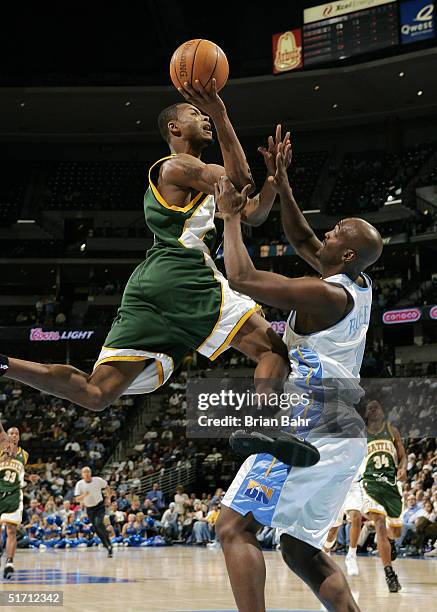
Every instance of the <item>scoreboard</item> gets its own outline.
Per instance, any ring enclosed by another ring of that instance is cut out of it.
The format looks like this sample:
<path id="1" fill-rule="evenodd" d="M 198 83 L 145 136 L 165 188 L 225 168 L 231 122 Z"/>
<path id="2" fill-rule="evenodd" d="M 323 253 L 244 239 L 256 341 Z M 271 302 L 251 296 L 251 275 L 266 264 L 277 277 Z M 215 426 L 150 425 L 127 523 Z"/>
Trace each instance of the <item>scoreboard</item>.
<path id="1" fill-rule="evenodd" d="M 305 66 L 315 65 L 321 63 L 333 62 L 357 55 L 396 45 L 399 43 L 397 2 L 385 0 L 351 0 L 342 3 L 335 2 L 304 10 L 303 41 L 303 57 Z M 360 10 L 352 9 L 366 7 Z"/>

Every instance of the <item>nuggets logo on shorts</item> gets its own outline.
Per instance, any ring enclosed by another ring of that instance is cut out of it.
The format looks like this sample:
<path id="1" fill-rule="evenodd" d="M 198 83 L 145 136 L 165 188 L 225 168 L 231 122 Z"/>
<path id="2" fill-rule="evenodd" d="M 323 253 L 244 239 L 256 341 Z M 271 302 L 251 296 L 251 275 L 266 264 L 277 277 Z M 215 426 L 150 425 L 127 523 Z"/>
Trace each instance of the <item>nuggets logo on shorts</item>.
<path id="1" fill-rule="evenodd" d="M 251 479 L 248 485 L 244 495 L 254 500 L 263 504 L 268 505 L 270 501 L 273 494 L 273 489 L 259 483 Z"/>

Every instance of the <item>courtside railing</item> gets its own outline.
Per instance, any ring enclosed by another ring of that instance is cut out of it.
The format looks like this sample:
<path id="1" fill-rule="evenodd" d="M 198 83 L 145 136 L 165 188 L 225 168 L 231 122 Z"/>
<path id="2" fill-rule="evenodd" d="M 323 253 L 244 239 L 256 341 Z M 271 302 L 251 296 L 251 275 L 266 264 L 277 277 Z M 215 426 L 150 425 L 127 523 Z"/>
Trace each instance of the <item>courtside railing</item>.
<path id="1" fill-rule="evenodd" d="M 173 494 L 177 486 L 187 486 L 196 480 L 196 467 L 192 465 L 182 467 L 175 467 L 162 470 L 153 474 L 150 474 L 141 478 L 129 480 L 126 483 L 128 489 L 135 489 L 137 494 L 144 494 L 151 490 L 154 483 L 158 483 L 160 489 L 166 497 L 171 493 Z"/>

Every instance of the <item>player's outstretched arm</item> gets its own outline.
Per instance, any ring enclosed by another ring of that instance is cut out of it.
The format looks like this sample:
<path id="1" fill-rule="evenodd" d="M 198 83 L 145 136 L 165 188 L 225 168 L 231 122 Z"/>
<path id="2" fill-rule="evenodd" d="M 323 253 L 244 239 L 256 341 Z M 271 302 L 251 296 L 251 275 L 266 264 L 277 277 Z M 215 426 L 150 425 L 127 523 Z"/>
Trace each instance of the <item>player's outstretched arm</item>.
<path id="1" fill-rule="evenodd" d="M 276 172 L 274 176 L 268 179 L 273 187 L 280 197 L 282 226 L 287 239 L 299 255 L 316 270 L 320 272 L 320 265 L 316 253 L 322 247 L 322 243 L 320 242 L 299 208 L 294 198 L 287 174 L 287 167 L 291 161 L 292 153 L 291 142 L 278 147 L 276 159 Z"/>
<path id="2" fill-rule="evenodd" d="M 0 422 L 0 453 L 10 442 L 10 440 L 8 435 L 5 431 L 2 424 Z"/>
<path id="3" fill-rule="evenodd" d="M 214 123 L 223 158 L 225 170 L 226 174 L 237 188 L 241 190 L 246 184 L 251 184 L 253 192 L 254 185 L 250 169 L 245 154 L 227 114 L 227 110 L 216 89 L 216 80 L 212 78 L 212 83 L 210 92 L 206 91 L 198 79 L 195 82 L 195 88 L 191 87 L 188 82 L 184 82 L 184 88 L 179 88 L 178 90 L 188 103 L 192 104 L 200 109 L 210 117 Z"/>
<path id="4" fill-rule="evenodd" d="M 267 175 L 263 186 L 259 193 L 255 197 L 248 199 L 247 203 L 241 214 L 241 221 L 249 225 L 258 226 L 262 224 L 268 217 L 276 197 L 276 190 L 270 181 L 270 177 L 274 177 L 276 173 L 276 156 L 280 143 L 284 149 L 290 140 L 290 134 L 288 131 L 282 141 L 281 126 L 279 123 L 276 128 L 275 139 L 272 135 L 268 137 L 268 143 L 267 147 L 259 147 L 258 150 L 263 156 L 267 171 Z M 290 156 L 287 165 L 291 162 L 291 154 Z"/>
<path id="5" fill-rule="evenodd" d="M 293 279 L 274 273 L 256 269 L 250 257 L 244 244 L 241 232 L 240 216 L 246 200 L 245 190 L 241 193 L 237 192 L 227 177 L 222 177 L 215 187 L 215 197 L 224 220 L 224 258 L 228 281 L 231 287 L 265 304 L 286 310 L 297 309 L 313 314 L 321 315 L 323 321 L 336 321 L 345 314 L 348 306 L 348 300 L 347 295 L 343 288 L 316 278 L 299 278 Z"/>

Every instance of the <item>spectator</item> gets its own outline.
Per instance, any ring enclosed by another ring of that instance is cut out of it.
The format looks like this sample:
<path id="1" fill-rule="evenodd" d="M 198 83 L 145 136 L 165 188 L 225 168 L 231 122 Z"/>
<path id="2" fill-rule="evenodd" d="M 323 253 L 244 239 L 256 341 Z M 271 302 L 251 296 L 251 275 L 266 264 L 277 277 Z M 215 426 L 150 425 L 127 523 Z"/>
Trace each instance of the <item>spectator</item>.
<path id="1" fill-rule="evenodd" d="M 165 537 L 171 540 L 177 540 L 179 536 L 179 530 L 178 515 L 176 511 L 176 502 L 171 502 L 168 509 L 164 513 L 161 520 L 162 529 Z"/>
<path id="2" fill-rule="evenodd" d="M 403 546 L 404 540 L 416 532 L 416 523 L 417 519 L 423 516 L 423 508 L 417 503 L 416 498 L 414 494 L 409 494 L 407 498 L 407 509 L 404 513 L 402 518 L 403 522 L 400 539 L 397 541 L 397 545 L 399 548 Z"/>
<path id="3" fill-rule="evenodd" d="M 177 515 L 182 517 L 185 515 L 186 509 L 189 503 L 188 494 L 184 493 L 184 489 L 182 486 L 178 486 L 174 497 L 175 507 L 175 511 Z"/>
<path id="4" fill-rule="evenodd" d="M 125 512 L 127 511 L 130 505 L 129 501 L 126 498 L 126 492 L 122 490 L 121 489 L 119 497 L 117 500 L 117 506 L 118 510 Z"/>
<path id="5" fill-rule="evenodd" d="M 150 500 L 157 510 L 162 511 L 165 505 L 163 492 L 159 488 L 158 483 L 153 483 L 152 490 L 148 491 L 146 495 L 146 499 Z"/>
<path id="6" fill-rule="evenodd" d="M 63 503 L 63 507 L 60 509 L 59 514 L 63 522 L 67 522 L 67 520 L 70 516 L 74 516 L 74 512 L 71 508 L 71 504 L 69 500 L 65 500 Z"/>

